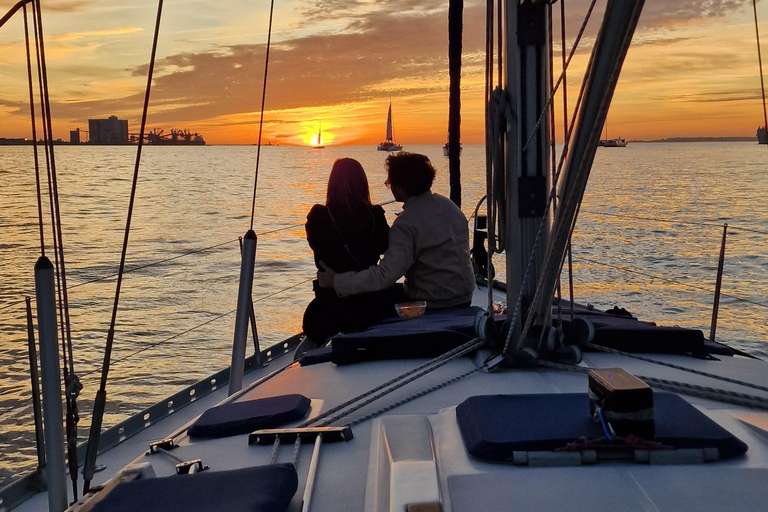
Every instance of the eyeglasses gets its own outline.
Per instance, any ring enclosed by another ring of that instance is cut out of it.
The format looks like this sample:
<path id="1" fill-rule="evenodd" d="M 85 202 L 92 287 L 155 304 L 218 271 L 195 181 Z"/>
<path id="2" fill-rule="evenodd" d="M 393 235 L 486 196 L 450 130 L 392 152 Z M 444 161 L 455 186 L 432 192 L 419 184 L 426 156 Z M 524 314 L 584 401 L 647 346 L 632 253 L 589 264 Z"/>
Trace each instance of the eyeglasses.
<path id="1" fill-rule="evenodd" d="M 384 183 L 385 186 L 389 189 L 391 185 L 390 180 L 387 178 Z"/>

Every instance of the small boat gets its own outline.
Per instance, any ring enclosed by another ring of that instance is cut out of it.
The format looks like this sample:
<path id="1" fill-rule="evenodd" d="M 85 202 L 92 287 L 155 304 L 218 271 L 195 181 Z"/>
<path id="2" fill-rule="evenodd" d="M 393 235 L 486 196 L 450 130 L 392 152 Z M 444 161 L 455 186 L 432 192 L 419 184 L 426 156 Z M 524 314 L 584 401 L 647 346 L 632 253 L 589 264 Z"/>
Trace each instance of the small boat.
<path id="1" fill-rule="evenodd" d="M 768 144 L 768 130 L 766 130 L 766 127 L 758 127 L 756 135 L 758 140 L 758 144 Z"/>
<path id="2" fill-rule="evenodd" d="M 386 151 L 390 152 L 402 150 L 402 145 L 398 144 L 394 142 L 393 133 L 392 116 L 392 112 L 391 97 L 387 117 L 386 140 L 377 146 L 377 150 L 382 151 Z"/>
<path id="3" fill-rule="evenodd" d="M 603 147 L 626 147 L 627 143 L 625 139 L 621 137 L 613 138 L 609 138 L 608 133 L 608 123 L 606 118 L 604 126 L 605 138 L 598 141 L 598 146 Z"/>
<path id="4" fill-rule="evenodd" d="M 443 147 L 443 153 L 445 157 L 448 157 L 449 155 L 450 145 L 447 141 L 446 143 Z M 459 148 L 459 154 L 461 154 L 463 147 L 460 143 Z"/>
<path id="5" fill-rule="evenodd" d="M 619 138 L 607 139 L 602 139 L 598 142 L 598 146 L 605 147 L 627 147 L 627 142 L 624 138 L 618 137 Z"/>

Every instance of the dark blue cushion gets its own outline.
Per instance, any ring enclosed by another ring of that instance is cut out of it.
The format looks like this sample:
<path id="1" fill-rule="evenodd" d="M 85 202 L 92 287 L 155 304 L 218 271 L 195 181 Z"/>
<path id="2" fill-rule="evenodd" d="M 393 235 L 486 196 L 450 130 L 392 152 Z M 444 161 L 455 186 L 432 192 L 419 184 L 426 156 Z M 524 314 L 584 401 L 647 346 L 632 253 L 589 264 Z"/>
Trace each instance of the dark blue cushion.
<path id="1" fill-rule="evenodd" d="M 595 327 L 595 335 L 592 343 L 602 346 L 632 353 L 664 353 L 701 355 L 706 353 L 703 334 L 701 330 L 679 327 L 658 326 L 654 323 L 640 321 L 625 310 L 615 307 L 607 312 L 587 308 L 581 305 L 575 304 L 574 309 L 575 316 L 589 319 Z M 553 304 L 553 318 L 556 318 L 558 306 Z M 569 304 L 564 302 L 563 311 L 567 312 L 570 308 Z M 563 322 L 567 332 L 569 321 L 566 317 Z"/>
<path id="2" fill-rule="evenodd" d="M 245 401 L 229 403 L 209 409 L 202 414 L 188 430 L 188 434 L 192 437 L 224 437 L 249 433 L 255 430 L 267 428 L 275 428 L 300 419 L 306 415 L 310 406 L 310 400 L 302 395 L 296 394 L 291 394 Z"/>
<path id="3" fill-rule="evenodd" d="M 455 307 L 442 309 L 429 309 L 420 317 L 413 319 L 405 319 L 395 318 L 387 319 L 363 331 L 338 335 L 332 339 L 332 351 L 331 360 L 336 364 L 347 364 L 361 361 L 436 357 L 469 341 L 477 336 L 474 326 L 475 319 L 482 309 L 477 307 Z"/>
<path id="4" fill-rule="evenodd" d="M 287 463 L 225 471 L 206 471 L 189 475 L 142 479 L 120 483 L 94 506 L 91 512 L 182 512 L 195 511 L 218 512 L 286 512 L 298 485 L 297 474 L 292 464 Z"/>
<path id="5" fill-rule="evenodd" d="M 319 348 L 307 351 L 300 359 L 300 363 L 301 367 L 319 364 L 331 361 L 332 353 L 332 347 L 328 346 L 324 346 Z"/>
<path id="6" fill-rule="evenodd" d="M 489 395 L 470 397 L 457 407 L 457 420 L 466 447 L 470 454 L 478 459 L 498 462 L 510 460 L 514 451 L 554 451 L 581 437 L 591 439 L 603 437 L 604 433 L 600 424 L 594 422 L 590 413 L 589 400 L 587 393 L 564 394 Z M 654 392 L 655 441 L 677 449 L 696 448 L 718 448 L 721 458 L 731 457 L 746 452 L 748 446 L 676 394 Z"/>

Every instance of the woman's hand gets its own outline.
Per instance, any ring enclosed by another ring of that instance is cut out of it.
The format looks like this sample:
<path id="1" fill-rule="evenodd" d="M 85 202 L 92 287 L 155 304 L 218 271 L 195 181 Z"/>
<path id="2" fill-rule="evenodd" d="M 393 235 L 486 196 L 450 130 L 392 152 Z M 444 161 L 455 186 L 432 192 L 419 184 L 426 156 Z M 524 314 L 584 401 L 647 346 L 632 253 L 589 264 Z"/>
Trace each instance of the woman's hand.
<path id="1" fill-rule="evenodd" d="M 334 287 L 335 272 L 322 261 L 319 261 L 319 265 L 323 268 L 317 271 L 317 280 L 320 287 L 328 289 L 333 289 Z"/>

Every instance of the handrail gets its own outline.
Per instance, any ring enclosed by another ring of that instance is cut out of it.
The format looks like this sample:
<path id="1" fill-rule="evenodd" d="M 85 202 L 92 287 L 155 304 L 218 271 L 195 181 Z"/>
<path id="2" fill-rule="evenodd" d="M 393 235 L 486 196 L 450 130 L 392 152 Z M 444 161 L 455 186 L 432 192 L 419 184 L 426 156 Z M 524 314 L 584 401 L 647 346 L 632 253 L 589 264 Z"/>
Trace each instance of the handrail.
<path id="1" fill-rule="evenodd" d="M 27 4 L 32 2 L 34 0 L 21 0 L 11 8 L 0 20 L 0 27 L 2 27 L 6 22 L 10 20 L 16 12 Z"/>

